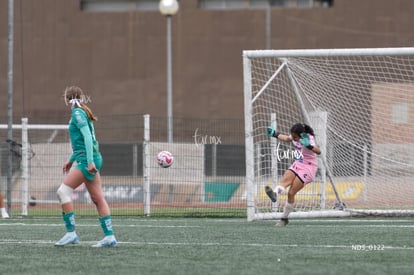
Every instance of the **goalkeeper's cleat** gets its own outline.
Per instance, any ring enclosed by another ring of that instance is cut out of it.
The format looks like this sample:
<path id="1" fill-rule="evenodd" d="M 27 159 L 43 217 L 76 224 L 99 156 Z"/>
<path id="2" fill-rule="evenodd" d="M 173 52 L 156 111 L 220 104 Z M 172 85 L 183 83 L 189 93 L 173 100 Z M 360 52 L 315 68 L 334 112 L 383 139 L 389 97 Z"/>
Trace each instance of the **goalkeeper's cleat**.
<path id="1" fill-rule="evenodd" d="M 75 244 L 79 243 L 79 239 L 76 233 L 77 232 L 67 232 L 59 241 L 55 243 L 55 246 L 64 246 L 68 244 Z"/>
<path id="2" fill-rule="evenodd" d="M 288 225 L 289 221 L 288 222 L 288 218 L 281 218 L 281 220 L 276 223 L 275 226 L 278 227 L 283 227 L 287 225 Z"/>
<path id="3" fill-rule="evenodd" d="M 277 200 L 277 196 L 276 194 L 270 186 L 266 186 L 265 188 L 265 192 L 269 198 L 270 198 L 273 203 L 275 203 Z"/>
<path id="4" fill-rule="evenodd" d="M 114 235 L 103 237 L 105 238 L 100 241 L 96 243 L 98 244 L 93 245 L 93 247 L 113 247 L 117 245 L 117 242 Z"/>
<path id="5" fill-rule="evenodd" d="M 7 212 L 3 212 L 2 214 L 2 218 L 6 219 L 10 218 Z"/>

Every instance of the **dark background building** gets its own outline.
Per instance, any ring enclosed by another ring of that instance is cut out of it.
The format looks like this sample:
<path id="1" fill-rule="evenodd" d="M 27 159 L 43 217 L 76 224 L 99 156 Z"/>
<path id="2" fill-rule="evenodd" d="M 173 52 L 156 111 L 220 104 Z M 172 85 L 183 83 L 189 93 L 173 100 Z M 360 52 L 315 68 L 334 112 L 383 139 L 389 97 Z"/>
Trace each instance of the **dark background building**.
<path id="1" fill-rule="evenodd" d="M 44 0 L 15 0 L 14 15 L 14 115 L 16 120 L 25 115 L 33 122 L 45 123 L 45 117 L 66 117 L 67 111 L 60 96 L 67 85 L 78 85 L 93 98 L 92 107 L 96 114 L 148 114 L 161 117 L 166 116 L 166 20 L 156 9 L 158 1 L 147 0 L 148 8 L 139 8 L 138 1 L 131 1 L 127 10 L 116 10 L 116 1 Z M 278 1 L 223 1 L 223 6 L 218 5 L 219 1 L 181 0 L 179 12 L 172 19 L 173 79 L 173 117 L 243 119 L 243 93 L 242 50 L 263 49 L 351 48 L 359 47 L 391 47 L 410 46 L 414 44 L 413 26 L 414 0 L 392 0 Z M 6 123 L 7 109 L 7 68 L 8 0 L 0 0 L 0 123 Z M 92 5 L 108 3 L 109 11 L 102 11 Z M 314 6 L 305 6 L 311 2 Z"/>

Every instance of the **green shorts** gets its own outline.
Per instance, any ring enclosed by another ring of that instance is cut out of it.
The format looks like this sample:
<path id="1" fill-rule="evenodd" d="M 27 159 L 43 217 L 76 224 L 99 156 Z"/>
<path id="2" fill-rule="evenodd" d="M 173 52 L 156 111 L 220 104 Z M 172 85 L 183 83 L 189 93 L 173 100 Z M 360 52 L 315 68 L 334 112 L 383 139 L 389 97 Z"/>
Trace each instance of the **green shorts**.
<path id="1" fill-rule="evenodd" d="M 77 162 L 76 169 L 80 170 L 86 179 L 91 181 L 93 180 L 96 173 L 91 174 L 88 170 L 88 165 L 86 157 L 81 156 L 77 159 L 76 160 Z M 94 154 L 93 159 L 96 167 L 98 171 L 100 171 L 102 167 L 103 161 L 101 154 Z"/>

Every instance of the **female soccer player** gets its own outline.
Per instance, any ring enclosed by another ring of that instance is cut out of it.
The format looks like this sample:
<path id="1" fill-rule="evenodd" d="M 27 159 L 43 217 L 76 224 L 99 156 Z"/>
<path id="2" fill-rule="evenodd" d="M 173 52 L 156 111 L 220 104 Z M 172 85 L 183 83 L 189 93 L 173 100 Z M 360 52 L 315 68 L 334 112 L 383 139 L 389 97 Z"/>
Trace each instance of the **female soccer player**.
<path id="1" fill-rule="evenodd" d="M 267 132 L 268 136 L 277 138 L 278 140 L 286 142 L 291 142 L 295 148 L 298 157 L 289 168 L 285 172 L 279 184 L 274 190 L 269 186 L 265 186 L 265 192 L 273 202 L 277 202 L 277 196 L 281 194 L 286 188 L 290 186 L 288 193 L 288 200 L 286 205 L 285 205 L 281 220 L 275 225 L 280 227 L 288 225 L 288 216 L 294 210 L 295 195 L 307 184 L 313 181 L 314 178 L 317 171 L 317 162 L 316 155 L 321 153 L 320 149 L 315 145 L 314 133 L 313 129 L 308 125 L 299 123 L 292 126 L 290 135 L 285 135 L 277 132 L 273 126 L 269 126 Z"/>
<path id="2" fill-rule="evenodd" d="M 8 212 L 7 211 L 4 205 L 4 202 L 2 194 L 0 192 L 0 208 L 2 216 L 2 218 L 9 218 Z"/>
<path id="3" fill-rule="evenodd" d="M 72 194 L 74 189 L 84 183 L 89 193 L 92 200 L 96 206 L 99 217 L 100 224 L 104 234 L 104 238 L 92 246 L 97 247 L 111 247 L 117 245 L 112 226 L 112 221 L 109 207 L 103 195 L 100 174 L 99 172 L 101 168 L 103 160 L 99 150 L 99 146 L 95 136 L 93 122 L 98 119 L 86 105 L 89 98 L 85 96 L 82 90 L 78 86 L 67 87 L 64 95 L 65 103 L 71 107 L 71 118 L 69 122 L 69 134 L 73 152 L 69 159 L 63 166 L 63 173 L 68 173 L 64 181 L 58 189 L 57 194 L 63 211 L 62 215 L 66 228 L 67 233 L 54 245 L 58 246 L 64 246 L 68 244 L 75 244 L 80 241 L 75 231 L 75 227 L 74 206 L 72 200 Z M 71 168 L 74 161 L 78 162 L 75 168 Z"/>

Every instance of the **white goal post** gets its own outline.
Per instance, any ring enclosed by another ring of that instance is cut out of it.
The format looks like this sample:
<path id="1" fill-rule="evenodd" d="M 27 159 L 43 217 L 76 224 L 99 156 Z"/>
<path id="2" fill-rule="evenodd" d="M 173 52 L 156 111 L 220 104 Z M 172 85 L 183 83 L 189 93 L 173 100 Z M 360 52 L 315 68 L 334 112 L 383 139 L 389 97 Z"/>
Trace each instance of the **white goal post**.
<path id="1" fill-rule="evenodd" d="M 280 143 L 266 136 L 266 128 L 273 124 L 279 132 L 288 134 L 292 125 L 299 122 L 308 124 L 315 130 L 316 140 L 323 153 L 318 158 L 319 168 L 316 179 L 296 195 L 295 210 L 290 217 L 333 217 L 357 215 L 414 215 L 414 189 L 412 183 L 414 172 L 414 48 L 366 48 L 362 49 L 270 50 L 243 51 L 246 167 L 247 216 L 250 221 L 254 220 L 279 218 L 286 200 L 286 194 L 282 195 L 277 203 L 271 203 L 264 192 L 265 185 L 276 186 L 285 171 L 293 161 L 291 145 Z"/>

